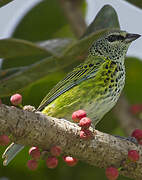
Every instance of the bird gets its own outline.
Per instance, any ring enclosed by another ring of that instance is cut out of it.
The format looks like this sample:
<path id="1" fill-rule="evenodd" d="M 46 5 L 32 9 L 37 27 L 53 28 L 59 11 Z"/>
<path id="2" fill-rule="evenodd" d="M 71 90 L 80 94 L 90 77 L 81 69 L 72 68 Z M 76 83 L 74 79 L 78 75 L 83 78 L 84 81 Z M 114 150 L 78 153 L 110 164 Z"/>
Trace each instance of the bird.
<path id="1" fill-rule="evenodd" d="M 63 80 L 59 81 L 55 87 L 48 93 L 39 106 L 36 111 L 40 111 L 45 114 L 53 117 L 66 119 L 71 121 L 72 113 L 76 110 L 81 109 L 85 110 L 91 119 L 94 127 L 102 119 L 104 115 L 114 107 L 117 102 L 122 91 L 125 83 L 125 57 L 128 49 L 131 43 L 135 40 L 141 36 L 139 34 L 135 34 L 129 33 L 125 31 L 119 30 L 112 30 L 107 32 L 96 40 L 91 46 L 88 51 L 88 54 L 83 63 L 80 64 L 76 67 L 69 73 L 66 76 Z M 24 146 L 18 144 L 12 143 L 6 150 L 3 155 L 4 161 L 4 165 L 8 165 L 8 164 L 16 155 L 16 154 L 22 150 Z"/>

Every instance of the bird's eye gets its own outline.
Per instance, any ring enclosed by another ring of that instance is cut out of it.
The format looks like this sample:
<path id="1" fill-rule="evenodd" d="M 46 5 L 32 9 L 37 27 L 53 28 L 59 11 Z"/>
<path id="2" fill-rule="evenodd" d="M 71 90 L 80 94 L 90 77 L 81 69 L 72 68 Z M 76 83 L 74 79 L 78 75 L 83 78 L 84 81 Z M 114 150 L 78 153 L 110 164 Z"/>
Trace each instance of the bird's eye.
<path id="1" fill-rule="evenodd" d="M 107 38 L 109 42 L 120 41 L 120 40 L 124 40 L 124 36 L 118 35 L 109 35 L 111 36 L 107 36 L 109 37 Z"/>

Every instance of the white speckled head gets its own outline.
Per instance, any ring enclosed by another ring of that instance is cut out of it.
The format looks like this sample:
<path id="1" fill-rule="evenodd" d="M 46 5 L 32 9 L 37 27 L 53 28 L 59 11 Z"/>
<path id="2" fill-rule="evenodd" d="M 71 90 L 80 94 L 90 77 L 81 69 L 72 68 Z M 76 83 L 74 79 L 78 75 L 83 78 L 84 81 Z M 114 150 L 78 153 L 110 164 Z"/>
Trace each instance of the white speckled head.
<path id="1" fill-rule="evenodd" d="M 116 61 L 124 61 L 124 59 L 126 55 L 128 48 L 132 41 L 133 41 L 140 37 L 140 35 L 136 34 L 131 34 L 126 32 L 126 31 L 115 30 L 107 32 L 104 36 L 103 36 L 100 38 L 91 46 L 90 51 L 91 55 L 95 55 L 100 56 L 111 59 L 111 60 Z"/>

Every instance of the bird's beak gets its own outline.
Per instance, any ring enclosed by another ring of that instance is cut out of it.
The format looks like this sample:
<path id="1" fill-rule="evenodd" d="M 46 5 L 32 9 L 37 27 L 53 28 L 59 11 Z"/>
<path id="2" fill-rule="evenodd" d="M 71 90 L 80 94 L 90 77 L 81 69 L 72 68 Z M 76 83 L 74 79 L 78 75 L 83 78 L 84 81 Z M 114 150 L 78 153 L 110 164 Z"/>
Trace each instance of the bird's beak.
<path id="1" fill-rule="evenodd" d="M 140 37 L 142 36 L 138 34 L 131 34 L 129 33 L 126 35 L 125 42 L 129 43 L 139 38 Z"/>

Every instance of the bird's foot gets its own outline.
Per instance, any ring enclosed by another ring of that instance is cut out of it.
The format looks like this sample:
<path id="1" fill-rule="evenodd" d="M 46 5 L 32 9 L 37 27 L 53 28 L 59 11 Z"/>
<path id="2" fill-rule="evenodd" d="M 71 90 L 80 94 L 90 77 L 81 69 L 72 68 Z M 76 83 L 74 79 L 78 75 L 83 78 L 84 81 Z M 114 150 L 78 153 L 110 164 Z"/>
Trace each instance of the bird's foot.
<path id="1" fill-rule="evenodd" d="M 133 143 L 137 146 L 138 146 L 138 142 L 136 138 L 134 137 L 128 136 L 130 137 L 126 137 L 114 135 L 116 137 L 120 139 L 129 141 Z"/>
<path id="2" fill-rule="evenodd" d="M 34 106 L 29 105 L 25 105 L 23 108 L 23 110 L 25 110 L 31 112 L 35 112 L 35 110 L 36 110 Z"/>

